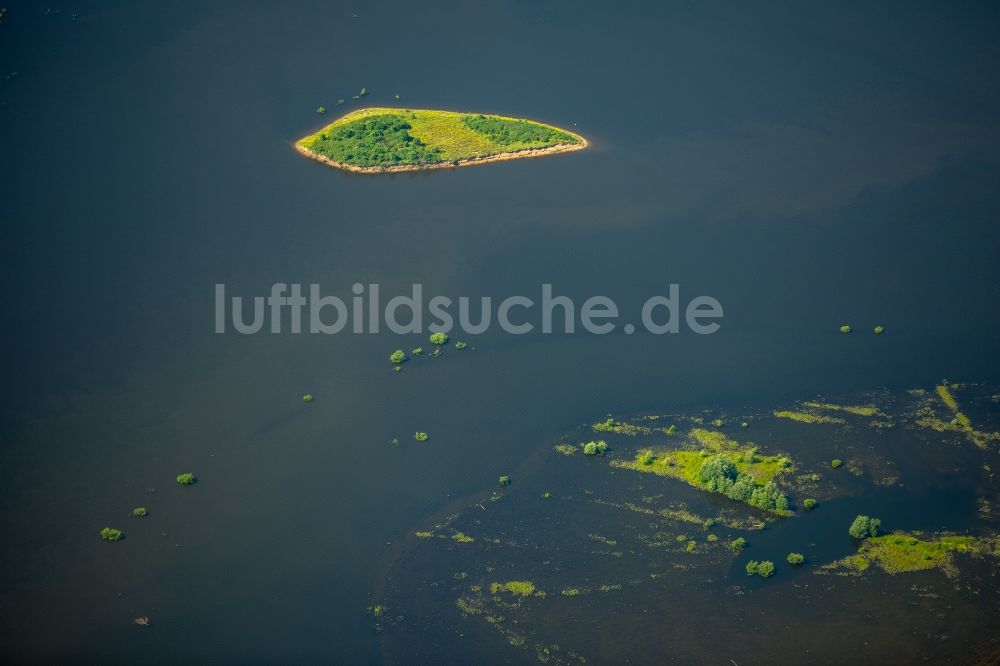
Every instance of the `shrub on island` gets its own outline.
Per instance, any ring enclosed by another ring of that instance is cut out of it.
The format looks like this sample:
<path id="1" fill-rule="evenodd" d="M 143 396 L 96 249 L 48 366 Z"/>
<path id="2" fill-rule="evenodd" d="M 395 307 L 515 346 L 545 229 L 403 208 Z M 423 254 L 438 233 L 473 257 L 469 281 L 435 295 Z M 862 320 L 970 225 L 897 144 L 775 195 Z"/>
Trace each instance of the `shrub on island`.
<path id="1" fill-rule="evenodd" d="M 848 530 L 851 537 L 858 539 L 864 539 L 870 537 L 874 537 L 878 535 L 880 526 L 880 520 L 864 515 L 858 515 L 854 520 Z"/>
<path id="2" fill-rule="evenodd" d="M 101 529 L 100 534 L 101 538 L 106 541 L 115 542 L 121 540 L 123 537 L 123 533 L 121 530 L 114 528 L 106 527 Z"/>

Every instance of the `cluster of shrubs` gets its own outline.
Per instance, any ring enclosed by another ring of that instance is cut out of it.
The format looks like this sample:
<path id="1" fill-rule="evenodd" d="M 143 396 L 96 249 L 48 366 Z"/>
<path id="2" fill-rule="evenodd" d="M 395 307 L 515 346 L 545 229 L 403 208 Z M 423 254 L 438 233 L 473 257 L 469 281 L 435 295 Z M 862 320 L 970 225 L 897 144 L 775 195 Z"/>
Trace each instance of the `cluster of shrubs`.
<path id="1" fill-rule="evenodd" d="M 604 455 L 608 452 L 608 444 L 603 440 L 598 441 L 591 441 L 584 444 L 583 449 L 584 454 L 589 456 Z"/>
<path id="2" fill-rule="evenodd" d="M 530 144 L 564 142 L 576 142 L 572 136 L 564 132 L 522 120 L 513 120 L 479 114 L 466 116 L 462 119 L 465 126 L 480 134 L 484 135 L 491 141 L 497 144 L 506 146 L 520 144 Z"/>
<path id="3" fill-rule="evenodd" d="M 771 511 L 784 511 L 788 509 L 788 500 L 772 481 L 759 486 L 748 473 L 739 473 L 735 464 L 724 456 L 715 456 L 706 460 L 702 465 L 699 472 L 699 479 L 704 486 L 710 490 L 725 495 L 731 499 L 743 502 L 759 508 Z"/>
<path id="4" fill-rule="evenodd" d="M 399 116 L 392 114 L 382 114 L 358 119 L 335 128 L 329 134 L 323 133 L 311 147 L 317 152 L 337 162 L 364 167 L 384 167 L 402 164 L 434 164 L 442 161 L 438 149 L 429 147 L 409 133 L 411 125 Z"/>
<path id="5" fill-rule="evenodd" d="M 872 518 L 865 515 L 858 515 L 851 524 L 848 531 L 851 536 L 857 539 L 864 539 L 870 537 L 874 537 L 878 535 L 881 523 L 879 519 Z"/>
<path id="6" fill-rule="evenodd" d="M 774 563 L 771 561 L 760 561 L 750 560 L 746 565 L 746 572 L 748 576 L 759 575 L 764 578 L 770 577 L 775 571 Z"/>

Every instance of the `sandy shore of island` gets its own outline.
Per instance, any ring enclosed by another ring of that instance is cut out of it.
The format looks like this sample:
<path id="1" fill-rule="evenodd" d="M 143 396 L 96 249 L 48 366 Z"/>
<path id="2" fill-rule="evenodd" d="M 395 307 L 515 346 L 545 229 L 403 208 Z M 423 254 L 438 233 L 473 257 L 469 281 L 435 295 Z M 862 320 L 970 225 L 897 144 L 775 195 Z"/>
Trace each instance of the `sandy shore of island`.
<path id="1" fill-rule="evenodd" d="M 580 139 L 579 143 L 557 145 L 541 148 L 528 148 L 516 151 L 499 153 L 489 156 L 468 158 L 460 160 L 456 163 L 449 161 L 426 165 L 403 165 L 387 167 L 363 167 L 336 162 L 327 157 L 313 151 L 299 142 L 294 143 L 295 148 L 300 154 L 329 166 L 357 173 L 394 173 L 412 171 L 421 171 L 437 169 L 451 169 L 501 161 L 541 157 L 554 154 L 582 150 L 589 145 L 588 141 L 580 135 L 574 135 Z"/>

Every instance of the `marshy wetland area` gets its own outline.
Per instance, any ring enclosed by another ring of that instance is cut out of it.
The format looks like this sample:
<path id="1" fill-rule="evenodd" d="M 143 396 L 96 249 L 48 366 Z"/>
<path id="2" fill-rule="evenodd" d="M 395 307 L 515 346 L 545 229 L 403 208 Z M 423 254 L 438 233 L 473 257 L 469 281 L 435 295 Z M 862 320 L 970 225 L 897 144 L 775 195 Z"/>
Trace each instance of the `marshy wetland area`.
<path id="1" fill-rule="evenodd" d="M 0 5 L 0 200 L 5 298 L 0 317 L 5 364 L 0 395 L 0 664 L 708 665 L 1000 665 L 1000 3 L 503 0 L 409 4 L 393 0 L 150 2 L 70 0 L 51 6 L 13 0 Z"/>
<path id="2" fill-rule="evenodd" d="M 689 413 L 656 413 L 599 419 L 541 449 L 513 474 L 511 485 L 468 497 L 416 529 L 389 565 L 371 611 L 390 663 L 418 655 L 421 663 L 486 658 L 490 662 L 593 663 L 939 663 L 964 662 L 990 650 L 1000 590 L 1000 507 L 996 506 L 1000 400 L 995 386 L 943 384 L 896 393 L 884 390 L 846 395 L 841 402 L 819 397 L 763 410 L 723 410 L 713 407 Z M 752 487 L 777 489 L 768 500 L 732 491 L 744 480 Z M 718 484 L 720 460 L 733 462 L 729 487 Z M 692 630 L 726 638 L 691 641 Z M 792 644 L 776 639 L 780 634 L 797 636 Z"/>

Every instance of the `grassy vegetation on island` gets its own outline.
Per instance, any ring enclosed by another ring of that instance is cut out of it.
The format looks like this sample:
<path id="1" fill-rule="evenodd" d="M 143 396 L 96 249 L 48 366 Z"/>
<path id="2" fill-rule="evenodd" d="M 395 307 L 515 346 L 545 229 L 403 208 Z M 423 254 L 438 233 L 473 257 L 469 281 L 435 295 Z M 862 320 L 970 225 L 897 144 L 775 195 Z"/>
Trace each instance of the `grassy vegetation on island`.
<path id="1" fill-rule="evenodd" d="M 613 466 L 677 478 L 699 489 L 725 495 L 730 498 L 770 512 L 785 515 L 790 513 L 788 500 L 774 482 L 775 478 L 791 469 L 791 462 L 787 457 L 778 455 L 768 456 L 759 454 L 755 445 L 738 443 L 717 431 L 696 428 L 690 432 L 695 442 L 701 445 L 701 449 L 675 449 L 663 451 L 646 450 L 638 454 L 633 461 L 613 461 Z"/>
<path id="2" fill-rule="evenodd" d="M 499 116 L 435 110 L 415 110 L 392 108 L 368 108 L 349 113 L 311 135 L 301 138 L 295 147 L 305 155 L 336 167 L 357 171 L 396 171 L 459 165 L 547 153 L 581 149 L 587 145 L 586 140 L 577 134 L 535 121 Z"/>
<path id="3" fill-rule="evenodd" d="M 833 571 L 842 575 L 857 575 L 869 569 L 873 564 L 885 572 L 891 574 L 907 573 L 937 568 L 942 570 L 947 576 L 952 577 L 958 574 L 954 559 L 956 553 L 977 557 L 987 556 L 1000 557 L 1000 540 L 948 534 L 923 538 L 919 533 L 910 534 L 897 532 L 866 538 L 861 544 L 857 554 L 846 557 L 824 566 L 821 572 Z"/>

